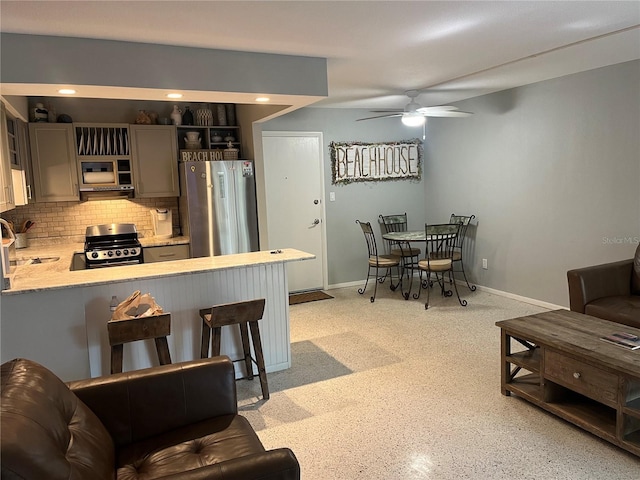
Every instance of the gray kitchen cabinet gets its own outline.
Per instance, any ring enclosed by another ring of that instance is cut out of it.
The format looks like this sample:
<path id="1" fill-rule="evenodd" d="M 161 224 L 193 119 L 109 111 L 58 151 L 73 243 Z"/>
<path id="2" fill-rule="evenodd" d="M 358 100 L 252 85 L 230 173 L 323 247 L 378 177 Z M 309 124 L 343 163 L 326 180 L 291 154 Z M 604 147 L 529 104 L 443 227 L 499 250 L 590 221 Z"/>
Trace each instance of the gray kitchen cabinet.
<path id="1" fill-rule="evenodd" d="M 2 179 L 2 191 L 0 195 L 0 211 L 5 211 L 14 207 L 24 205 L 32 201 L 32 180 L 28 143 L 27 124 L 7 111 L 3 103 L 1 112 L 2 152 L 2 162 L 0 175 Z"/>
<path id="2" fill-rule="evenodd" d="M 14 194 L 16 198 L 16 205 L 36 202 L 33 186 L 33 178 L 29 147 L 28 124 L 21 120 L 16 118 L 11 119 L 7 118 L 8 122 L 12 121 L 14 129 L 14 139 L 16 143 L 15 148 L 15 153 L 17 157 L 17 165 L 12 165 Z M 17 202 L 20 197 L 20 203 Z"/>
<path id="3" fill-rule="evenodd" d="M 79 201 L 78 180 L 74 137 L 72 124 L 52 123 L 29 123 L 29 134 L 36 202 L 67 201 Z"/>
<path id="4" fill-rule="evenodd" d="M 7 126 L 4 104 L 0 103 L 0 132 L 2 136 L 0 140 L 0 213 L 15 208 L 15 204 L 13 195 L 11 163 L 8 145 Z"/>
<path id="5" fill-rule="evenodd" d="M 178 167 L 176 157 L 177 146 L 175 126 L 149 125 L 130 125 L 131 145 L 131 150 L 135 183 L 135 198 L 178 197 L 179 195 Z"/>
<path id="6" fill-rule="evenodd" d="M 150 263 L 166 261 L 180 260 L 189 259 L 189 244 L 181 244 L 179 245 L 149 247 L 143 247 L 143 257 L 144 263 Z"/>

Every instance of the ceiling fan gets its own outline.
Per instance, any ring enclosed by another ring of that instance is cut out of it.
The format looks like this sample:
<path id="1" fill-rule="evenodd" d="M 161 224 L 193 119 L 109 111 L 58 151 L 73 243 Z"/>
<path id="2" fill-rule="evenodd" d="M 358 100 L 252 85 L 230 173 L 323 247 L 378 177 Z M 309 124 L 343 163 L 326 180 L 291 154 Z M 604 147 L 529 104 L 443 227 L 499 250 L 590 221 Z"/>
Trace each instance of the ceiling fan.
<path id="1" fill-rule="evenodd" d="M 458 107 L 452 106 L 442 106 L 422 107 L 416 100 L 420 92 L 416 90 L 409 90 L 404 93 L 409 97 L 410 101 L 405 107 L 403 111 L 393 110 L 374 110 L 373 113 L 387 113 L 383 115 L 376 116 L 359 119 L 356 121 L 393 117 L 400 117 L 403 124 L 409 126 L 420 126 L 424 125 L 427 117 L 466 117 L 472 115 L 472 113 L 458 110 Z"/>

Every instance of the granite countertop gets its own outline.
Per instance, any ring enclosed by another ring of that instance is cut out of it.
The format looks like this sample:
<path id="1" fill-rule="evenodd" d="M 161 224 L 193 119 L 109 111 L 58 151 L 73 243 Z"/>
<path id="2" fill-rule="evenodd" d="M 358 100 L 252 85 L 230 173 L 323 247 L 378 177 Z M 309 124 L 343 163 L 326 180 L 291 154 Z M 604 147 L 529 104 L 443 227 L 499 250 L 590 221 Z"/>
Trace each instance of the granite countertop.
<path id="1" fill-rule="evenodd" d="M 26 265 L 11 267 L 9 274 L 12 287 L 7 293 L 20 291 L 24 289 L 29 289 L 27 280 L 32 276 L 46 279 L 61 274 L 65 276 L 70 270 L 74 253 L 84 253 L 84 242 L 60 241 L 55 240 L 49 243 L 39 244 L 32 242 L 29 247 L 15 250 L 15 259 L 20 260 L 38 258 L 45 259 L 59 257 L 57 261 Z M 189 244 L 189 237 L 183 236 L 170 237 L 172 238 L 138 237 L 143 247 L 167 246 Z M 42 282 L 33 282 L 39 284 Z"/>
<path id="2" fill-rule="evenodd" d="M 153 263 L 74 271 L 70 270 L 73 254 L 84 252 L 84 245 L 79 242 L 65 245 L 37 246 L 16 250 L 16 258 L 59 257 L 57 261 L 13 267 L 9 276 L 11 280 L 11 289 L 1 291 L 2 295 L 16 294 L 37 291 L 96 285 L 111 283 L 189 274 L 214 270 L 240 268 L 253 265 L 313 259 L 315 255 L 292 249 L 284 249 L 275 253 L 265 251 Z M 174 237 L 169 239 L 140 238 L 143 247 L 174 245 L 190 243 L 187 237 Z"/>
<path id="3" fill-rule="evenodd" d="M 41 267 L 47 265 L 58 271 L 70 270 L 72 260 L 74 253 L 84 253 L 84 243 L 76 242 L 65 242 L 63 243 L 56 243 L 35 245 L 31 244 L 29 247 L 15 250 L 17 260 L 32 258 L 44 258 L 59 257 L 59 260 L 49 263 L 37 264 Z M 149 237 L 147 238 L 138 238 L 143 247 L 165 246 L 187 244 L 189 243 L 189 238 L 184 236 L 176 236 L 178 237 L 164 238 Z"/>

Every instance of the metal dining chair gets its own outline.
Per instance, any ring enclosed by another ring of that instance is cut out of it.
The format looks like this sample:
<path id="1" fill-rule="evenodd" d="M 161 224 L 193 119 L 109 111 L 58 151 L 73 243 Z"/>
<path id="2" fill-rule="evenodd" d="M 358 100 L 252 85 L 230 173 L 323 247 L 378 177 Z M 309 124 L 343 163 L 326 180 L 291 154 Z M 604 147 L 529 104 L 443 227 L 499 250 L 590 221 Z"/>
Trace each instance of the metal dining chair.
<path id="1" fill-rule="evenodd" d="M 358 293 L 363 294 L 366 290 L 368 284 L 369 278 L 374 278 L 374 294 L 370 297 L 370 301 L 374 303 L 377 292 L 377 284 L 385 281 L 387 274 L 389 275 L 391 283 L 390 287 L 393 292 L 396 289 L 400 280 L 400 257 L 391 255 L 379 255 L 377 247 L 374 232 L 370 222 L 362 222 L 356 219 L 356 223 L 360 225 L 366 241 L 368 254 L 368 268 L 366 281 L 364 287 L 358 289 Z M 393 284 L 393 278 L 392 269 L 396 267 L 398 278 L 398 283 Z M 380 271 L 384 271 L 384 275 L 380 275 Z"/>
<path id="2" fill-rule="evenodd" d="M 400 257 L 401 261 L 401 266 L 402 270 L 401 277 L 405 274 L 412 275 L 414 270 L 417 266 L 418 260 L 421 253 L 421 249 L 416 247 L 411 246 L 409 242 L 401 242 L 387 241 L 389 255 Z M 379 215 L 379 221 L 384 229 L 385 233 L 396 232 L 407 232 L 407 212 L 403 214 L 385 215 Z"/>
<path id="3" fill-rule="evenodd" d="M 451 224 L 460 224 L 460 231 L 456 241 L 453 260 L 454 264 L 458 263 L 460 267 L 459 271 L 454 268 L 454 272 L 461 272 L 468 287 L 472 291 L 476 290 L 476 285 L 471 285 L 467 279 L 464 268 L 463 255 L 463 249 L 468 227 L 471 222 L 475 217 L 475 215 L 465 216 L 451 214 L 449 222 Z"/>
<path id="4" fill-rule="evenodd" d="M 446 297 L 452 296 L 452 290 L 445 290 L 445 281 L 444 277 L 448 272 L 450 285 L 452 283 L 460 305 L 467 306 L 467 301 L 460 298 L 456 283 L 453 280 L 453 268 L 455 247 L 457 238 L 461 228 L 461 224 L 447 224 L 425 225 L 426 241 L 425 258 L 419 261 L 418 264 L 420 275 L 420 283 L 427 291 L 427 299 L 425 303 L 425 309 L 428 309 L 430 297 L 430 291 L 432 283 L 431 278 L 432 272 L 435 276 L 436 280 L 441 288 L 442 295 Z M 413 295 L 415 299 L 419 299 L 421 288 Z M 423 272 L 427 276 L 423 279 Z"/>

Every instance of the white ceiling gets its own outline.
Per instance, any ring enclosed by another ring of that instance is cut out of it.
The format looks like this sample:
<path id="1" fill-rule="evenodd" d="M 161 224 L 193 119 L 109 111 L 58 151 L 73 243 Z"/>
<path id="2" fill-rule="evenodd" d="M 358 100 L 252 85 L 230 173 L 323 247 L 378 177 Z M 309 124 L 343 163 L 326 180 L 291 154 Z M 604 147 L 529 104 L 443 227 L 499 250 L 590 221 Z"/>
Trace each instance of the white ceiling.
<path id="1" fill-rule="evenodd" d="M 80 37 L 233 50 L 322 57 L 328 59 L 329 97 L 313 106 L 361 108 L 402 108 L 408 101 L 403 92 L 412 88 L 423 91 L 417 101 L 425 106 L 445 104 L 488 93 L 604 66 L 640 58 L 640 1 L 285 1 L 18 1 L 0 0 L 0 29 L 4 32 Z"/>

